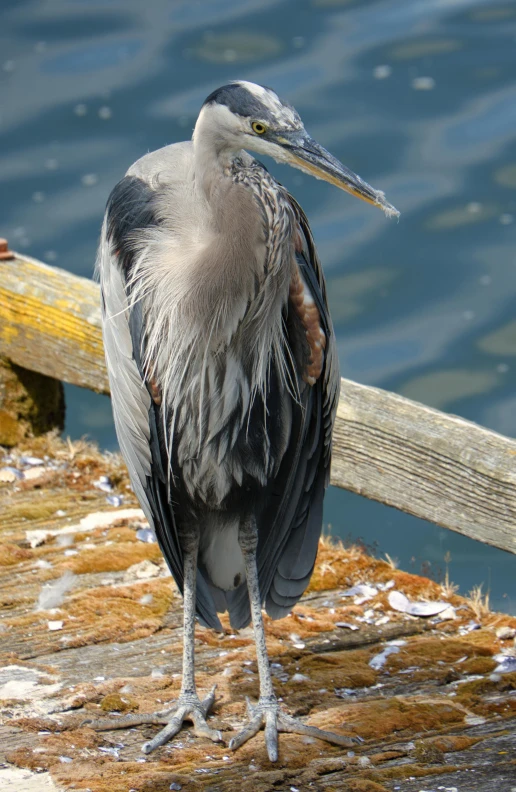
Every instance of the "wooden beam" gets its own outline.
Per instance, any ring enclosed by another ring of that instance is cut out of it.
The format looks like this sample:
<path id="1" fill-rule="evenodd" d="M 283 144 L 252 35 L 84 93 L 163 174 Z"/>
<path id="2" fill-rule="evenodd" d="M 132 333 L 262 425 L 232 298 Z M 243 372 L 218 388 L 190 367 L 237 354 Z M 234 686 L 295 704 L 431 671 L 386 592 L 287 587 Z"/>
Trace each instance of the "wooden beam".
<path id="1" fill-rule="evenodd" d="M 48 266 L 34 259 L 15 253 L 12 260 L 0 260 L 0 353 L 24 368 L 102 393 L 109 393 L 109 388 L 104 359 L 101 329 L 99 287 L 91 280 L 74 275 L 64 270 Z"/>
<path id="2" fill-rule="evenodd" d="M 454 416 L 446 414 L 388 392 L 342 379 L 341 396 L 335 428 L 332 483 L 502 549 L 516 553 L 516 441 Z M 12 261 L 0 261 L 0 352 L 18 365 L 102 393 L 109 393 L 100 326 L 99 288 L 94 282 L 16 254 Z"/>
<path id="3" fill-rule="evenodd" d="M 456 416 L 444 413 L 387 391 L 362 385 L 343 379 L 334 436 L 334 448 L 331 483 L 386 504 L 488 544 L 516 553 L 516 441 Z"/>

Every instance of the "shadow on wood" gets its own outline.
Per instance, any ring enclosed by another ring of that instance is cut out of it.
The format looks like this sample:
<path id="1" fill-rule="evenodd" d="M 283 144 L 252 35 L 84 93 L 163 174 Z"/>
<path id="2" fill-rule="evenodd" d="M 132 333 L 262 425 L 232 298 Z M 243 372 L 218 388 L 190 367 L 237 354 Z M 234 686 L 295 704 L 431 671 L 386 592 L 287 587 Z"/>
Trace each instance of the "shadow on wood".
<path id="1" fill-rule="evenodd" d="M 62 431 L 64 427 L 65 409 L 64 391 L 62 383 L 58 380 L 18 366 L 0 357 L 0 445 L 13 447 L 27 437 L 36 436 L 52 430 Z"/>

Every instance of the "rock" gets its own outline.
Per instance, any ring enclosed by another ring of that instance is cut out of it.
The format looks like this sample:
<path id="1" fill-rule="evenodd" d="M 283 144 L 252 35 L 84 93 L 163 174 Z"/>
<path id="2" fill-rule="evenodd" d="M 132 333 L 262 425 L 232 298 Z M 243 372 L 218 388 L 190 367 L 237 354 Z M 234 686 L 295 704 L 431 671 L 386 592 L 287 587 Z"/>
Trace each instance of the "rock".
<path id="1" fill-rule="evenodd" d="M 21 789 L 24 792 L 59 792 L 58 788 L 54 783 L 49 773 L 33 772 L 30 770 L 11 767 L 2 767 L 0 770 L 0 787 L 5 792 L 20 792 Z"/>
<path id="2" fill-rule="evenodd" d="M 410 615 L 422 617 L 427 617 L 437 615 L 451 607 L 449 603 L 436 601 L 428 602 L 424 601 L 410 602 L 406 596 L 402 592 L 394 590 L 389 593 L 388 598 L 389 605 L 395 610 L 406 613 Z"/>
<path id="3" fill-rule="evenodd" d="M 24 478 L 24 474 L 16 469 L 11 467 L 7 467 L 0 469 L 0 483 L 12 483 L 16 481 Z"/>
<path id="4" fill-rule="evenodd" d="M 501 640 L 508 640 L 516 636 L 516 629 L 507 626 L 503 626 L 496 629 L 496 637 Z"/>
<path id="5" fill-rule="evenodd" d="M 24 477 L 26 480 L 30 480 L 37 479 L 43 476 L 48 470 L 43 466 L 36 466 L 38 467 L 33 467 L 25 471 Z"/>
<path id="6" fill-rule="evenodd" d="M 134 580 L 143 580 L 159 576 L 160 572 L 160 567 L 156 564 L 148 560 L 144 560 L 129 567 L 126 571 L 123 578 L 124 582 L 130 582 Z"/>

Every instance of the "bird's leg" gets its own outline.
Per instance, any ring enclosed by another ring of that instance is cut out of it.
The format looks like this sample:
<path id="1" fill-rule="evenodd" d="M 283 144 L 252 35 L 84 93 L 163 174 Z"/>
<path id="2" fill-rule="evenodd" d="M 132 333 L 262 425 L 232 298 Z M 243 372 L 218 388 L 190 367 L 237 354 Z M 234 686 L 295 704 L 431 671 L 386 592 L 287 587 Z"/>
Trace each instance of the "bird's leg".
<path id="1" fill-rule="evenodd" d="M 248 698 L 247 703 L 249 721 L 244 727 L 230 742 L 230 749 L 235 750 L 254 736 L 263 727 L 265 731 L 265 741 L 269 759 L 273 762 L 278 760 L 278 732 L 290 732 L 313 737 L 346 747 L 351 747 L 361 740 L 358 738 L 350 738 L 310 726 L 282 712 L 274 692 L 266 644 L 262 613 L 256 558 L 258 534 L 254 518 L 241 524 L 239 535 L 239 543 L 244 559 L 254 632 L 260 688 L 259 702 L 254 706 Z"/>
<path id="2" fill-rule="evenodd" d="M 93 728 L 100 731 L 133 727 L 142 724 L 167 724 L 156 736 L 142 746 L 142 751 L 147 754 L 163 745 L 177 734 L 182 727 L 184 720 L 192 721 L 195 735 L 207 737 L 216 743 L 224 741 L 220 731 L 211 729 L 205 720 L 214 702 L 216 685 L 212 688 L 206 697 L 201 701 L 196 693 L 194 646 L 196 591 L 197 559 L 199 543 L 199 531 L 196 529 L 187 535 L 180 536 L 184 559 L 184 604 L 183 671 L 181 688 L 178 700 L 172 708 L 148 714 L 133 714 L 114 719 L 108 719 L 88 724 Z"/>

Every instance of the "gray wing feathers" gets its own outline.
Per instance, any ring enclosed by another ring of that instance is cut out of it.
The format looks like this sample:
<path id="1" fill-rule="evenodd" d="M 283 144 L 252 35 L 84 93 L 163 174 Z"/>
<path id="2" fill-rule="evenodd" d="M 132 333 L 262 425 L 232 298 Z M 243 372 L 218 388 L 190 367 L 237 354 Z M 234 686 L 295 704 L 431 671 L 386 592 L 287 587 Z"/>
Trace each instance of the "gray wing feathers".
<path id="1" fill-rule="evenodd" d="M 129 310 L 124 278 L 107 237 L 107 223 L 104 222 L 97 264 L 101 283 L 104 345 L 109 376 L 114 419 L 120 448 L 127 465 L 132 486 L 151 527 L 155 532 L 162 551 L 171 569 L 174 578 L 181 591 L 183 586 L 182 555 L 178 540 L 172 508 L 169 501 L 166 468 L 167 461 L 162 458 L 157 421 L 161 419 L 156 414 L 152 400 L 140 372 L 140 355 L 144 330 L 140 307 L 138 303 Z M 197 577 L 197 610 L 201 622 L 215 629 L 222 629 L 214 607 L 209 587 L 200 571 Z"/>
<path id="2" fill-rule="evenodd" d="M 121 452 L 126 462 L 131 482 L 136 495 L 149 522 L 153 528 L 152 512 L 145 491 L 147 477 L 151 471 L 150 433 L 148 415 L 151 402 L 150 396 L 143 382 L 134 359 L 132 342 L 128 320 L 127 298 L 122 275 L 111 252 L 104 227 L 99 251 L 98 264 L 100 275 L 102 298 L 103 330 L 105 353 L 109 377 L 114 418 Z"/>
<path id="3" fill-rule="evenodd" d="M 333 329 L 327 303 L 324 278 L 306 216 L 295 200 L 289 196 L 303 234 L 303 250 L 297 257 L 297 262 L 319 311 L 322 325 L 327 339 L 324 370 L 321 378 L 312 388 L 305 406 L 304 424 L 300 433 L 301 443 L 296 470 L 296 480 L 286 490 L 285 498 L 292 504 L 290 531 L 280 550 L 276 568 L 267 591 L 266 602 L 267 611 L 272 618 L 280 618 L 288 613 L 303 594 L 309 582 L 315 562 L 322 527 L 324 491 L 329 482 L 331 455 L 331 436 L 337 406 L 340 381 Z M 269 570 L 263 577 L 272 577 Z M 284 519 L 288 525 L 288 518 L 286 513 Z"/>
<path id="4" fill-rule="evenodd" d="M 325 367 L 321 377 L 313 387 L 305 387 L 301 394 L 302 406 L 292 404 L 292 427 L 289 446 L 277 478 L 268 497 L 268 505 L 260 516 L 259 527 L 258 565 L 261 591 L 267 612 L 274 619 L 286 616 L 306 590 L 314 567 L 322 525 L 324 492 L 328 483 L 331 457 L 331 436 L 338 399 L 340 379 L 333 329 L 328 309 L 323 275 L 306 217 L 292 198 L 305 239 L 304 251 L 298 256 L 298 263 L 318 307 L 327 339 Z M 249 601 L 245 584 L 233 591 L 224 593 L 224 601 L 217 605 L 218 610 L 228 608 L 232 625 L 237 628 L 245 627 L 250 621 Z"/>

